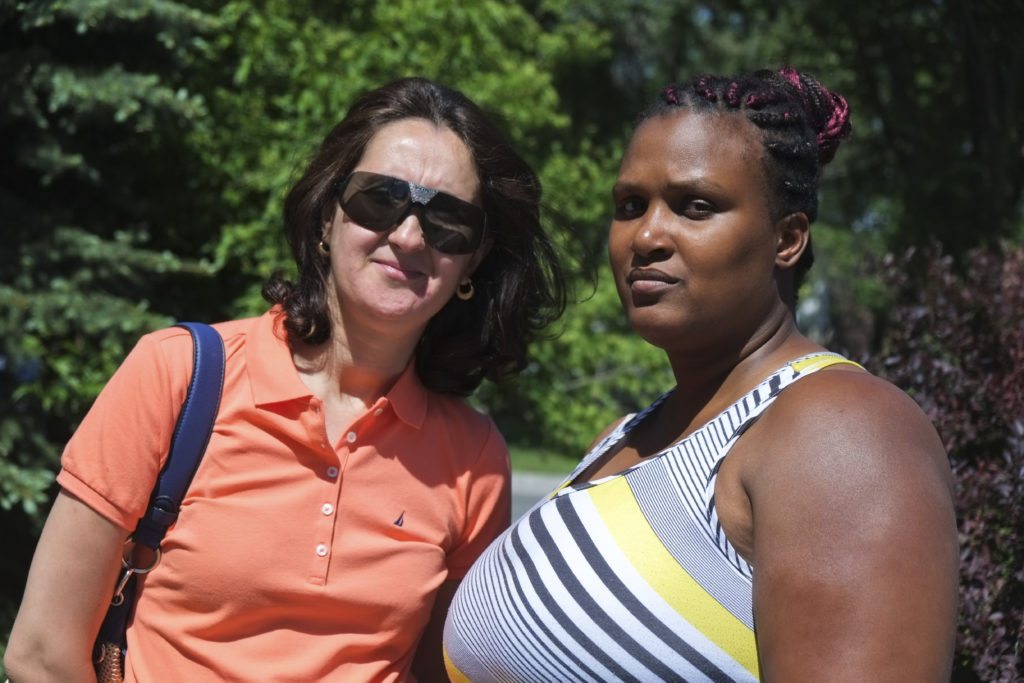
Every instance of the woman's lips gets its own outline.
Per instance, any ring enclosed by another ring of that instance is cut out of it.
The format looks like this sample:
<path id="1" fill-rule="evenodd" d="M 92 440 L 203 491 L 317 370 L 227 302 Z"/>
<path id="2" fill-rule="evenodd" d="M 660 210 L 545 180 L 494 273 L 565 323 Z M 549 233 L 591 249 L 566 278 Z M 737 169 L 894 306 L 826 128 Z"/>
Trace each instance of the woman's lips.
<path id="1" fill-rule="evenodd" d="M 392 278 L 402 280 L 410 280 L 419 278 L 424 276 L 424 273 L 418 270 L 403 267 L 399 263 L 391 261 L 386 261 L 378 260 L 377 262 L 382 268 L 387 276 Z"/>
<path id="2" fill-rule="evenodd" d="M 626 280 L 632 292 L 639 293 L 655 292 L 680 282 L 680 279 L 672 276 L 660 270 L 651 268 L 635 268 L 627 274 Z"/>

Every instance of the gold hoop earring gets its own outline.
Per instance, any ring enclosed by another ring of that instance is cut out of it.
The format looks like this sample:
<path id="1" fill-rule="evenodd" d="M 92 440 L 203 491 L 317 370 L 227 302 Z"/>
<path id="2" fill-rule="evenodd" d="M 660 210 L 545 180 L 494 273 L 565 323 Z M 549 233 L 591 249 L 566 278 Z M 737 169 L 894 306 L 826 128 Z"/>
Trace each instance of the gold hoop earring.
<path id="1" fill-rule="evenodd" d="M 472 281 L 468 278 L 464 281 L 459 283 L 456 292 L 456 296 L 461 300 L 466 301 L 470 299 L 474 296 L 475 290 Z"/>
<path id="2" fill-rule="evenodd" d="M 320 255 L 324 257 L 328 257 L 330 253 L 330 247 L 328 243 L 327 244 L 323 238 L 318 243 L 316 248 Z"/>

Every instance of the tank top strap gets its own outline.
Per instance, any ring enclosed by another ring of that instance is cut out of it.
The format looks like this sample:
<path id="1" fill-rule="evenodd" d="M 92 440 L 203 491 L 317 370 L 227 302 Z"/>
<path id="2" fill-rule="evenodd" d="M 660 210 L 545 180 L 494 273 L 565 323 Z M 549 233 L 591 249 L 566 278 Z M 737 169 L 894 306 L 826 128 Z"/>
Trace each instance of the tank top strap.
<path id="1" fill-rule="evenodd" d="M 640 423 L 648 415 L 659 407 L 675 390 L 674 388 L 665 392 L 652 403 L 641 411 L 628 414 L 622 418 L 611 432 L 604 437 L 588 451 L 578 464 L 549 496 L 554 497 L 557 493 L 568 485 L 583 471 L 623 438 L 635 425 Z"/>
<path id="2" fill-rule="evenodd" d="M 697 432 L 706 430 L 730 417 L 739 417 L 739 422 L 728 441 L 734 441 L 749 427 L 774 400 L 781 391 L 795 381 L 832 365 L 845 364 L 862 367 L 834 352 L 818 352 L 789 361 L 736 402 L 733 406 L 714 418 Z M 672 388 L 664 393 L 643 410 L 626 415 L 610 433 L 602 439 L 587 453 L 576 467 L 548 497 L 554 497 L 571 483 L 577 476 L 611 448 L 664 402 L 677 388 Z"/>
<path id="3" fill-rule="evenodd" d="M 752 425 L 763 412 L 770 406 L 781 391 L 797 380 L 834 365 L 849 365 L 863 369 L 861 365 L 833 352 L 818 352 L 789 361 L 737 402 L 748 407 L 740 423 L 736 428 L 730 440 L 737 438 Z"/>
<path id="4" fill-rule="evenodd" d="M 864 369 L 861 365 L 842 356 L 833 352 L 819 352 L 790 361 L 785 367 L 789 367 L 797 374 L 811 373 L 829 366 L 841 364 L 845 364 Z"/>

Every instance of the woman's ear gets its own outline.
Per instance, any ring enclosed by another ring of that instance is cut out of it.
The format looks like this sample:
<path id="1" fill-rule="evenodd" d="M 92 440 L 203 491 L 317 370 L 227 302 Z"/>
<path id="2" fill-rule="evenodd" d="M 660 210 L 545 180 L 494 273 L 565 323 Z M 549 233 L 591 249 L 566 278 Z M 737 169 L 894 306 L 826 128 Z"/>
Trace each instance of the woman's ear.
<path id="1" fill-rule="evenodd" d="M 809 222 L 806 215 L 802 212 L 795 212 L 785 216 L 776 223 L 777 246 L 775 263 L 777 267 L 784 269 L 790 269 L 794 267 L 807 247 L 810 239 Z"/>

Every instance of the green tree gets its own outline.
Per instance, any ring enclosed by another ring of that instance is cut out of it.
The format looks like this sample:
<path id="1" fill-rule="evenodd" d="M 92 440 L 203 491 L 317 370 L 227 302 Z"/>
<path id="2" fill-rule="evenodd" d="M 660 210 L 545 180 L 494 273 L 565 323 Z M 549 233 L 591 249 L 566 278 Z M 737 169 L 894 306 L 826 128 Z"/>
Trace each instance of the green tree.
<path id="1" fill-rule="evenodd" d="M 203 124 L 206 114 L 202 99 L 186 90 L 181 72 L 203 44 L 196 38 L 211 20 L 200 12 L 169 2 L 136 3 L 129 9 L 116 2 L 43 3 L 5 3 L 2 21 L 0 124 L 6 144 L 0 157 L 0 209 L 7 239 L 0 249 L 0 296 L 6 304 L 0 323 L 0 469 L 0 507 L 23 506 L 29 513 L 42 501 L 58 451 L 87 406 L 137 335 L 182 314 L 201 314 L 199 287 L 206 286 L 207 269 L 194 260 L 217 223 L 199 218 L 208 212 L 202 185 L 202 166 L 186 146 L 190 130 Z"/>
<path id="2" fill-rule="evenodd" d="M 209 16 L 178 3 L 161 0 L 129 3 L 84 0 L 76 2 L 0 2 L 0 138 L 0 221 L 5 239 L 0 247 L 0 489 L 0 517 L 10 561 L 4 563 L 2 619 L 18 599 L 34 537 L 32 520 L 40 521 L 61 449 L 98 391 L 139 335 L 181 316 L 213 316 L 210 270 L 198 260 L 220 222 L 209 206 L 208 170 L 189 148 L 189 137 L 208 120 L 203 100 L 187 88 L 189 69 L 204 52 L 203 33 L 213 25 Z"/>

